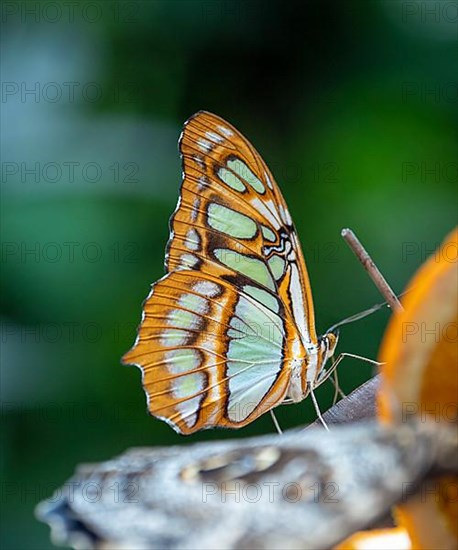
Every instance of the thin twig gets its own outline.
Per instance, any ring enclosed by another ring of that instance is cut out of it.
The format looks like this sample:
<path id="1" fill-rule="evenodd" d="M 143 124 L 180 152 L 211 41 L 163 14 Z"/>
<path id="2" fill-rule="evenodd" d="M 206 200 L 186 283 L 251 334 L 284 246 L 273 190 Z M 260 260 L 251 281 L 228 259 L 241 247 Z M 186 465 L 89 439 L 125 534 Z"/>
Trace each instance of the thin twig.
<path id="1" fill-rule="evenodd" d="M 324 421 L 328 424 L 334 424 L 345 423 L 353 421 L 372 418 L 376 416 L 376 394 L 378 390 L 380 382 L 380 375 L 377 375 L 356 389 L 351 394 L 335 404 L 323 414 Z M 393 311 L 403 309 L 401 304 L 383 276 L 375 265 L 367 252 L 352 230 L 348 229 L 343 229 L 341 235 L 353 251 Z M 318 419 L 308 427 L 319 426 L 322 422 Z M 360 313 L 352 317 L 356 318 L 360 317 Z"/>
<path id="2" fill-rule="evenodd" d="M 341 231 L 341 235 L 355 254 L 374 283 L 393 311 L 402 310 L 402 306 L 397 297 L 381 273 L 364 247 L 351 229 L 346 228 Z"/>

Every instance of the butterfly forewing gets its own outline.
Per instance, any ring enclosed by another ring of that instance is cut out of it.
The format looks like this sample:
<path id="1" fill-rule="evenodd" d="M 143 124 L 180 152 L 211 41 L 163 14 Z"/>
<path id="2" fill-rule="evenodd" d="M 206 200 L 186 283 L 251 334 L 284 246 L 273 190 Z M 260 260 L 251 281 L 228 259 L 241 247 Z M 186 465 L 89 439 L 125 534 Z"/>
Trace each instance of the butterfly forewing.
<path id="1" fill-rule="evenodd" d="M 287 206 L 273 177 L 262 158 L 248 141 L 230 124 L 213 114 L 201 112 L 187 120 L 180 141 L 184 175 L 179 204 L 172 221 L 172 236 L 168 248 L 166 267 L 169 272 L 181 267 L 196 267 L 205 271 L 203 264 L 215 262 L 222 263 L 237 274 L 243 274 L 246 269 L 251 277 L 257 271 L 259 283 L 278 292 L 291 311 L 306 341 L 316 345 L 314 314 L 310 286 L 301 249 Z M 273 282 L 265 276 L 266 269 L 271 272 Z M 292 304 L 291 291 L 295 299 Z"/>
<path id="2" fill-rule="evenodd" d="M 166 253 L 166 276 L 155 284 L 144 306 L 144 313 L 136 344 L 123 358 L 124 362 L 137 364 L 143 370 L 143 384 L 148 396 L 150 412 L 168 422 L 181 433 L 188 433 L 214 426 L 240 427 L 250 422 L 282 401 L 288 391 L 292 378 L 303 377 L 299 384 L 305 394 L 306 349 L 317 344 L 310 286 L 300 246 L 285 202 L 267 166 L 253 147 L 235 128 L 219 117 L 200 111 L 186 122 L 180 141 L 183 169 L 183 180 L 179 202 L 171 221 L 171 234 Z"/>

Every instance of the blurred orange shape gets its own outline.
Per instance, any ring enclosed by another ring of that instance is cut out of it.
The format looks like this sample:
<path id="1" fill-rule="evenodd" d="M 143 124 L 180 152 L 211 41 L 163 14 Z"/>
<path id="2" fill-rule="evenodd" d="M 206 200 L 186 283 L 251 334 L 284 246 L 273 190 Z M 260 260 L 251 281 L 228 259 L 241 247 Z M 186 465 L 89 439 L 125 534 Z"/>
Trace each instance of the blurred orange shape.
<path id="1" fill-rule="evenodd" d="M 368 531 L 364 531 L 356 533 L 334 548 L 334 550 L 385 550 L 389 549 L 404 550 L 409 550 L 412 548 L 408 533 L 404 528 L 399 527 L 390 529 L 380 529 Z"/>
<path id="2" fill-rule="evenodd" d="M 431 480 L 420 488 L 419 492 L 405 503 L 396 507 L 395 514 L 398 524 L 404 526 L 409 534 L 412 541 L 412 548 L 419 549 L 456 549 L 458 545 L 458 521 L 457 508 L 458 478 L 454 476 L 445 476 L 439 479 Z"/>
<path id="3" fill-rule="evenodd" d="M 458 342 L 457 337 L 458 315 L 458 231 L 456 228 L 446 239 L 441 246 L 420 268 L 409 285 L 403 303 L 404 309 L 393 314 L 383 340 L 379 357 L 384 364 L 381 370 L 382 379 L 378 399 L 380 421 L 385 423 L 404 422 L 417 417 L 422 421 L 457 423 L 458 379 Z M 399 522 L 409 533 L 413 548 L 458 548 L 458 477 L 448 476 L 434 481 L 396 509 L 395 513 Z"/>

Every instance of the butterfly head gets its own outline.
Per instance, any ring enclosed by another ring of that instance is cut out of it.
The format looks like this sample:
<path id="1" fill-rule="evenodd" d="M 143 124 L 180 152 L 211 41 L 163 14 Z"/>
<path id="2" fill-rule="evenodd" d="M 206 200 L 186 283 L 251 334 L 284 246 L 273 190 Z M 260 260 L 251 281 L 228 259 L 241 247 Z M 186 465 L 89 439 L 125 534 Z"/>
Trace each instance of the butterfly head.
<path id="1" fill-rule="evenodd" d="M 327 361 L 333 357 L 338 342 L 339 334 L 339 330 L 333 329 L 335 330 L 330 330 L 318 339 L 318 350 L 319 356 L 318 358 L 320 367 L 315 384 L 318 385 L 328 378 L 333 369 L 333 366 L 326 368 Z"/>
<path id="2" fill-rule="evenodd" d="M 335 329 L 324 334 L 320 339 L 320 351 L 322 363 L 323 367 L 328 359 L 332 358 L 335 352 L 338 343 L 339 335 L 339 330 Z"/>

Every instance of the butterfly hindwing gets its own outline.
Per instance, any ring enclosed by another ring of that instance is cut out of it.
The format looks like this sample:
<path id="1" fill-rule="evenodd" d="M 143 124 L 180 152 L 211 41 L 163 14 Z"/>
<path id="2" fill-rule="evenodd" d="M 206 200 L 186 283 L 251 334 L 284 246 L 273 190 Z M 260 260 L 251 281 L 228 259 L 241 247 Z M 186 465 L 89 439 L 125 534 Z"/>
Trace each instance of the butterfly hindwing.
<path id="1" fill-rule="evenodd" d="M 217 425 L 231 427 L 238 427 L 252 421 L 278 403 L 285 395 L 290 375 L 284 364 L 284 352 L 287 329 L 285 322 L 279 314 L 279 300 L 273 295 L 263 296 L 263 291 L 254 287 L 242 293 L 235 286 L 216 275 L 212 276 L 196 271 L 180 270 L 169 274 L 155 284 L 144 306 L 144 313 L 136 344 L 124 358 L 126 362 L 140 365 L 143 372 L 143 385 L 149 397 L 149 409 L 152 414 L 167 421 L 183 434 Z"/>
<path id="2" fill-rule="evenodd" d="M 201 111 L 188 120 L 184 127 L 180 141 L 183 169 L 183 179 L 179 202 L 171 221 L 171 234 L 166 253 L 166 276 L 155 284 L 144 305 L 143 318 L 135 345 L 124 357 L 123 362 L 141 366 L 150 412 L 168 422 L 183 434 L 214 426 L 241 427 L 283 401 L 292 381 L 305 393 L 305 346 L 316 346 L 313 306 L 309 282 L 300 246 L 285 202 L 267 166 L 253 147 L 235 128 L 219 117 Z"/>

